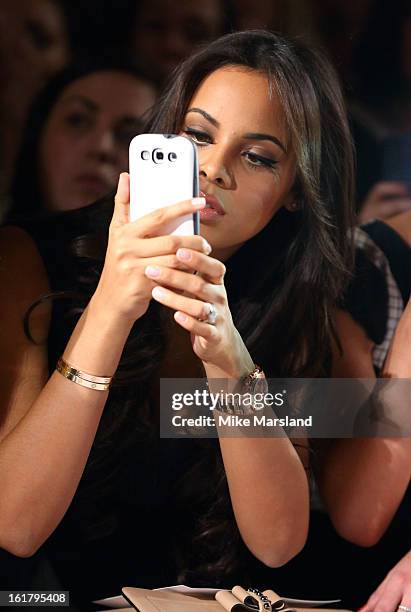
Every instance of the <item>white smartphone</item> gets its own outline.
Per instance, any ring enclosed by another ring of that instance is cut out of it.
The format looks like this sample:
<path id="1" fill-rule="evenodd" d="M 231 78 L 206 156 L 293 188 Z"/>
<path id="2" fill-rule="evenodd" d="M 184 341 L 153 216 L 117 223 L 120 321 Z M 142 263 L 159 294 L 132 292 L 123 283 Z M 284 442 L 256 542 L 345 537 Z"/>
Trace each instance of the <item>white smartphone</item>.
<path id="1" fill-rule="evenodd" d="M 131 141 L 129 149 L 130 197 L 130 221 L 133 221 L 157 209 L 199 196 L 199 178 L 197 154 L 197 149 L 193 142 L 185 137 L 165 134 L 140 134 Z M 165 231 L 169 234 L 190 235 L 199 234 L 199 213 L 195 212 L 175 220 Z"/>

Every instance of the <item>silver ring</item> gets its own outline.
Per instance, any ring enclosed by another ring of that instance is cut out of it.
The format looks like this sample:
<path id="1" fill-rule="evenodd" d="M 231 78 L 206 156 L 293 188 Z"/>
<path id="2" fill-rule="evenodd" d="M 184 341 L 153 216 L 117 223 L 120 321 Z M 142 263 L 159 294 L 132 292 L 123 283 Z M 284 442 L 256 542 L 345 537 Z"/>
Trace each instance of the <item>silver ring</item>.
<path id="1" fill-rule="evenodd" d="M 398 605 L 398 609 L 403 610 L 405 612 L 411 612 L 411 607 L 410 607 L 403 605 Z"/>
<path id="2" fill-rule="evenodd" d="M 207 303 L 206 306 L 208 306 L 208 313 L 206 319 L 204 319 L 205 322 L 211 325 L 215 325 L 216 324 L 217 316 L 217 311 L 215 305 L 211 303 Z"/>

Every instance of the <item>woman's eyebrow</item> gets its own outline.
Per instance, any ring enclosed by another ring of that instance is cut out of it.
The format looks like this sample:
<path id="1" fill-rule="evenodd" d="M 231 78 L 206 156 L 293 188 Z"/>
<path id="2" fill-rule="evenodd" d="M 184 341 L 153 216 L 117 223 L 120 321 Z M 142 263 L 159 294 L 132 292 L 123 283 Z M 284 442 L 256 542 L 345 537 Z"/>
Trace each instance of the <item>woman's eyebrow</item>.
<path id="1" fill-rule="evenodd" d="M 244 139 L 267 140 L 272 142 L 283 150 L 284 153 L 287 153 L 286 147 L 282 143 L 278 138 L 272 135 L 261 133 L 248 133 L 244 135 Z M 204 118 L 217 128 L 220 128 L 220 123 L 208 113 L 200 108 L 194 107 L 189 109 L 188 109 L 187 113 L 194 112 L 201 114 Z"/>
<path id="2" fill-rule="evenodd" d="M 208 121 L 217 128 L 218 128 L 220 127 L 220 123 L 214 118 L 205 111 L 202 109 L 195 107 L 188 109 L 187 113 L 191 112 L 195 112 L 200 114 Z"/>
<path id="3" fill-rule="evenodd" d="M 81 104 L 86 107 L 90 110 L 93 111 L 98 110 L 99 106 L 94 102 L 89 99 L 79 95 L 72 95 L 62 99 L 62 103 L 67 103 L 76 102 Z"/>
<path id="4" fill-rule="evenodd" d="M 259 140 L 267 140 L 272 142 L 278 146 L 282 149 L 284 153 L 288 153 L 285 147 L 280 140 L 276 137 L 268 134 L 260 133 L 248 133 L 246 134 L 245 134 L 244 138 L 248 139 Z"/>

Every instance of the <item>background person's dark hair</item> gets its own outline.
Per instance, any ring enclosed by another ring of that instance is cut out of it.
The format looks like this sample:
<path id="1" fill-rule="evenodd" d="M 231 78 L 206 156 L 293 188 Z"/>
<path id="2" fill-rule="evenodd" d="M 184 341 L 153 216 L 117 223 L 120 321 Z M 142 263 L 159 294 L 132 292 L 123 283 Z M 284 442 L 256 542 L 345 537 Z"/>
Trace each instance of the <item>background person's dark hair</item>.
<path id="1" fill-rule="evenodd" d="M 6 222 L 21 216 L 28 215 L 40 212 L 44 205 L 44 199 L 40 188 L 39 165 L 39 146 L 45 126 L 55 105 L 66 88 L 73 82 L 95 73 L 111 71 L 124 73 L 149 84 L 155 88 L 152 78 L 133 64 L 128 64 L 121 62 L 112 62 L 84 61 L 72 65 L 53 77 L 34 101 L 29 113 L 24 132 L 23 139 L 17 159 L 10 192 L 10 207 L 6 216 Z"/>
<path id="2" fill-rule="evenodd" d="M 406 22 L 411 20 L 411 5 L 409 0 L 393 0 L 389 2 L 385 0 L 375 0 L 368 16 L 365 22 L 363 31 L 353 52 L 352 63 L 353 82 L 350 88 L 352 96 L 372 109 L 384 110 L 388 101 L 411 95 L 411 79 L 409 74 L 407 79 L 404 70 L 403 46 Z"/>
<path id="3" fill-rule="evenodd" d="M 239 66 L 266 74 L 272 90 L 278 93 L 286 118 L 291 148 L 296 155 L 297 169 L 294 194 L 300 210 L 293 213 L 281 209 L 262 232 L 245 244 L 227 263 L 226 286 L 235 323 L 256 362 L 262 364 L 268 376 L 317 376 L 325 373 L 330 361 L 330 350 L 333 331 L 333 310 L 341 297 L 349 276 L 352 254 L 348 233 L 351 223 L 353 168 L 352 146 L 340 89 L 334 72 L 324 57 L 302 45 L 263 30 L 231 34 L 219 39 L 190 58 L 177 69 L 163 98 L 154 109 L 148 128 L 152 132 L 177 133 L 181 131 L 188 104 L 200 83 L 211 73 L 224 66 Z M 200 441 L 205 450 L 190 472 L 184 475 L 178 494 L 181 499 L 191 497 L 202 510 L 196 536 L 189 534 L 186 541 L 177 533 L 181 576 L 220 585 L 240 562 L 239 535 L 229 501 L 226 480 L 220 456 L 214 444 Z M 83 481 L 90 484 L 79 493 L 84 507 L 93 507 L 97 489 L 100 495 L 109 488 L 108 475 L 117 469 L 107 449 L 107 430 L 112 435 L 136 430 L 135 411 L 141 404 L 149 382 L 153 381 L 164 352 L 164 325 L 161 321 L 162 308 L 152 303 L 147 315 L 137 322 L 131 334 L 117 374 L 118 396 L 114 388 Z M 98 277 L 98 266 L 87 284 L 79 283 L 90 297 Z M 64 229 L 70 217 L 88 214 L 87 209 L 64 213 Z M 119 455 L 125 439 L 119 435 L 115 447 Z M 147 372 L 147 359 L 140 359 L 150 348 L 151 354 Z M 101 208 L 112 209 L 112 203 L 107 201 Z M 93 208 L 92 215 L 100 216 L 98 206 Z M 150 347 L 143 347 L 141 338 L 150 342 Z M 105 257 L 102 249 L 100 265 Z M 121 379 L 129 386 L 121 387 Z M 142 383 L 130 385 L 130 380 Z"/>

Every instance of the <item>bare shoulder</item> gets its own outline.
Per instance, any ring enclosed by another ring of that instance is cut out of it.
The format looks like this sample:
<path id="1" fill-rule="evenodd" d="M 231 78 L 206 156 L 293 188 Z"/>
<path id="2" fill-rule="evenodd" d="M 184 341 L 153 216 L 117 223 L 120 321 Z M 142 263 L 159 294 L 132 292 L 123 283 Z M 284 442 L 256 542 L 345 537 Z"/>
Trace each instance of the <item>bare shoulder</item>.
<path id="1" fill-rule="evenodd" d="M 46 271 L 41 256 L 35 243 L 31 236 L 24 229 L 14 226 L 8 226 L 0 229 L 0 274 L 3 280 L 10 280 L 11 284 L 16 284 L 20 286 L 29 284 L 34 287 L 37 283 L 41 289 L 47 289 L 49 285 Z"/>
<path id="2" fill-rule="evenodd" d="M 386 224 L 396 231 L 407 244 L 411 247 L 411 211 L 407 211 L 405 212 L 390 218 L 384 221 Z"/>
<path id="3" fill-rule="evenodd" d="M 48 276 L 41 256 L 33 239 L 26 231 L 18 227 L 12 226 L 0 228 L 0 283 L 2 288 L 0 304 L 0 314 L 2 322 L 8 322 L 3 327 L 0 338 L 3 342 L 11 332 L 15 340 L 21 339 L 24 316 L 30 307 L 45 294 L 50 291 Z M 39 332 L 43 337 L 48 322 L 47 318 L 51 307 L 44 306 L 33 311 L 32 323 L 34 330 Z"/>
<path id="4" fill-rule="evenodd" d="M 31 338 L 27 335 L 24 326 L 25 318 L 31 307 L 37 303 L 39 299 L 49 292 L 49 282 L 43 261 L 34 241 L 26 231 L 16 227 L 5 227 L 0 229 L 0 283 L 1 287 L 0 316 L 2 323 L 0 327 L 0 366 L 2 373 L 0 377 L 0 438 L 10 430 L 29 408 L 47 379 L 48 372 L 47 353 L 47 341 L 49 330 L 51 307 L 50 302 L 41 303 L 34 308 L 29 318 L 29 327 Z"/>

